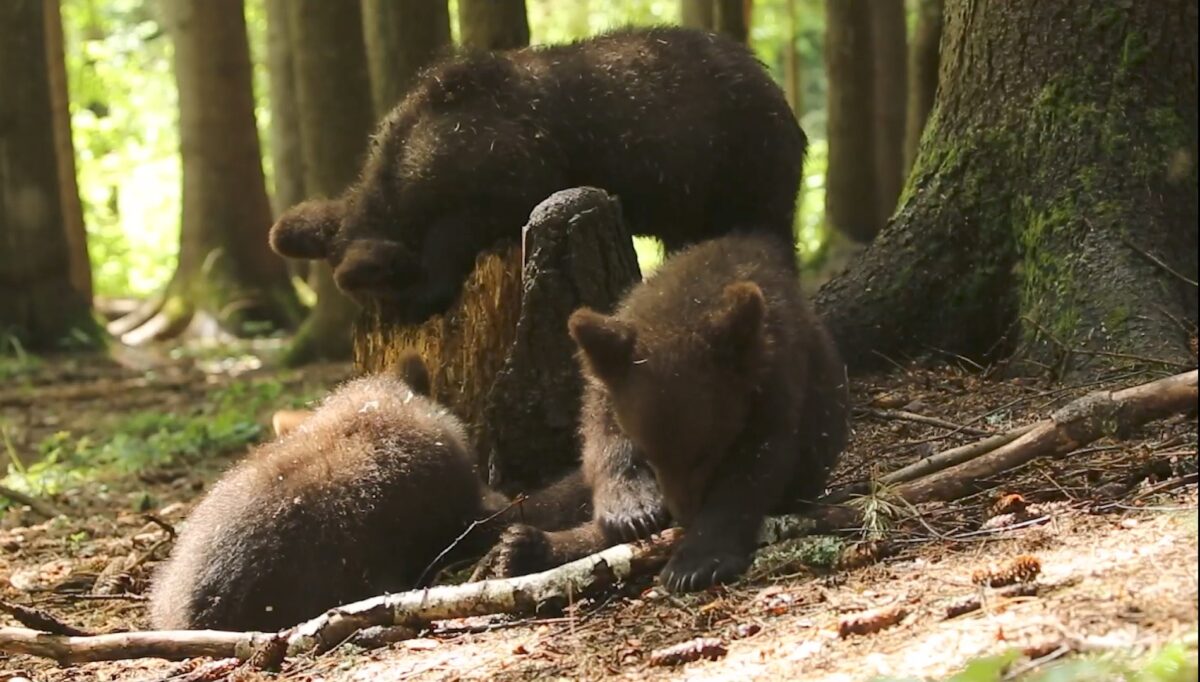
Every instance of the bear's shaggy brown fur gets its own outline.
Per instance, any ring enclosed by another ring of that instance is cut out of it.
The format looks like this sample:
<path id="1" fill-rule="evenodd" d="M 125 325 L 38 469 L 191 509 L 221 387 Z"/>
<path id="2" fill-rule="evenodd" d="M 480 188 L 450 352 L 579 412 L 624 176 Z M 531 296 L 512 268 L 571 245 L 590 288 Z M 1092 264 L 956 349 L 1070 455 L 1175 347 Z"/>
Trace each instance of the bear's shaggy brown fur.
<path id="1" fill-rule="evenodd" d="M 581 419 L 584 475 L 593 488 L 594 521 L 569 531 L 548 534 L 520 526 L 510 529 L 489 558 L 503 575 L 540 569 L 661 528 L 669 518 L 686 529 L 684 539 L 661 574 L 662 583 L 671 590 L 690 591 L 735 578 L 746 569 L 762 519 L 769 512 L 790 510 L 818 496 L 847 437 L 848 397 L 844 367 L 828 334 L 807 306 L 788 258 L 772 240 L 757 236 L 730 236 L 696 245 L 667 260 L 654 275 L 632 290 L 611 317 L 582 308 L 570 317 L 570 332 L 578 345 L 587 383 Z"/>
<path id="2" fill-rule="evenodd" d="M 471 52 L 447 59 L 427 69 L 407 96 L 381 124 L 359 182 L 338 199 L 309 201 L 286 212 L 271 230 L 271 247 L 286 257 L 330 260 L 338 286 L 356 298 L 386 301 L 402 320 L 415 323 L 450 306 L 479 252 L 505 237 L 518 237 L 534 206 L 554 192 L 574 186 L 594 185 L 618 196 L 631 233 L 659 236 L 669 252 L 698 241 L 744 229 L 760 231 L 778 238 L 780 251 L 792 253 L 792 223 L 806 141 L 780 89 L 744 44 L 688 28 L 624 29 L 568 45 L 529 48 L 503 53 Z"/>
<path id="3" fill-rule="evenodd" d="M 421 359 L 412 353 L 401 362 L 399 376 L 384 374 L 352 380 L 332 393 L 312 415 L 278 439 L 262 446 L 224 476 L 190 514 L 171 557 L 156 574 L 150 600 L 151 621 L 159 629 L 273 630 L 295 624 L 334 606 L 386 592 L 413 588 L 434 574 L 429 564 L 474 522 L 505 510 L 509 500 L 483 486 L 474 469 L 462 423 L 426 396 L 428 377 Z M 588 511 L 586 491 L 577 473 L 523 506 L 478 527 L 436 564 L 477 556 L 492 545 L 504 524 L 517 519 L 550 529 L 578 523 Z"/>

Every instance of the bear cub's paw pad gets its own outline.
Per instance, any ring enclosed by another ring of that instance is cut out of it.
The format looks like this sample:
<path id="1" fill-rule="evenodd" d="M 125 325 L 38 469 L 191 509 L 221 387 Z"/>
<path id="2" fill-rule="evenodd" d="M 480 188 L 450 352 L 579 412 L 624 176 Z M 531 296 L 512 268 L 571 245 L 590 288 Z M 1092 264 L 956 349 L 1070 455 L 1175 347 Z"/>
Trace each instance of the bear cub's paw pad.
<path id="1" fill-rule="evenodd" d="M 698 548 L 691 550 L 682 546 L 672 557 L 660 574 L 660 582 L 668 591 L 678 593 L 700 591 L 713 585 L 731 582 L 743 574 L 750 564 L 750 557 L 736 552 L 728 551 L 715 551 Z"/>
<path id="2" fill-rule="evenodd" d="M 545 570 L 551 562 L 549 540 L 544 532 L 534 527 L 522 524 L 513 524 L 506 529 L 495 546 L 477 563 L 471 577 L 471 581 L 521 576 Z"/>

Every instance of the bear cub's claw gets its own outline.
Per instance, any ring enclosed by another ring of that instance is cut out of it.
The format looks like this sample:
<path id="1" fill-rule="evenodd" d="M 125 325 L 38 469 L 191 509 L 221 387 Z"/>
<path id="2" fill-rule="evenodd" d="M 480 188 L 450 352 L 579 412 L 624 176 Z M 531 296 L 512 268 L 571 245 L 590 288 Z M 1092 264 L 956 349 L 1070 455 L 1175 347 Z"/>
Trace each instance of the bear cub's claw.
<path id="1" fill-rule="evenodd" d="M 727 550 L 715 550 L 711 548 L 681 546 L 675 553 L 659 575 L 660 582 L 668 591 L 677 593 L 699 591 L 716 584 L 728 583 L 741 576 L 750 565 L 750 556 Z"/>
<path id="2" fill-rule="evenodd" d="M 470 579 L 476 581 L 497 578 L 509 578 L 538 572 L 547 568 L 550 563 L 550 546 L 547 536 L 543 531 L 525 524 L 513 524 L 504 531 L 496 545 L 482 558 L 478 561 Z"/>

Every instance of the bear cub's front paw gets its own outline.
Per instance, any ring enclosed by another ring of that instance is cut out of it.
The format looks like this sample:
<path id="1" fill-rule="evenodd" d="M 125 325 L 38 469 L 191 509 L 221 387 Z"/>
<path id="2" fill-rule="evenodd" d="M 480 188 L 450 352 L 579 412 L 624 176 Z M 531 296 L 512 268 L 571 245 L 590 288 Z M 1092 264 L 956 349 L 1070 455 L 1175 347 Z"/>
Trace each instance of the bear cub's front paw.
<path id="1" fill-rule="evenodd" d="M 550 561 L 550 544 L 544 531 L 524 524 L 513 524 L 504 531 L 496 545 L 477 563 L 471 577 L 472 581 L 489 579 L 514 577 L 538 572 L 549 567 Z"/>
<path id="2" fill-rule="evenodd" d="M 735 551 L 697 546 L 690 547 L 685 544 L 679 547 L 660 574 L 660 582 L 668 591 L 677 593 L 699 591 L 713 585 L 731 582 L 743 574 L 750 564 L 750 556 Z"/>
<path id="3" fill-rule="evenodd" d="M 670 518 L 654 480 L 632 482 L 619 486 L 612 486 L 597 497 L 595 518 L 608 538 L 617 542 L 628 542 L 646 538 L 666 527 Z"/>

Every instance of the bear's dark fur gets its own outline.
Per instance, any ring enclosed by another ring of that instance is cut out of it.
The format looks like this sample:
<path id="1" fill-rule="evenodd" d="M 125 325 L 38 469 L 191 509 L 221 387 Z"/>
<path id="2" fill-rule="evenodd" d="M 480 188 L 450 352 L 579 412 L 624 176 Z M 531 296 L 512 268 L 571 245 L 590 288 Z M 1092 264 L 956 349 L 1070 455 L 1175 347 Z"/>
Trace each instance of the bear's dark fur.
<path id="1" fill-rule="evenodd" d="M 434 573 L 425 569 L 473 522 L 505 509 L 509 500 L 483 486 L 474 469 L 462 423 L 424 395 L 429 386 L 425 366 L 414 353 L 402 360 L 399 376 L 384 374 L 352 380 L 331 394 L 314 413 L 280 439 L 261 446 L 215 485 L 190 515 L 172 555 L 156 575 L 150 601 L 152 625 L 160 629 L 272 630 L 292 625 L 337 605 L 391 591 L 410 589 Z M 550 493 L 473 530 L 438 565 L 483 553 L 508 521 L 521 520 L 551 529 L 579 522 L 589 510 L 579 474 L 552 488 Z"/>
<path id="2" fill-rule="evenodd" d="M 792 216 L 807 141 L 778 86 L 745 46 L 713 34 L 682 28 L 625 29 L 568 45 L 531 48 L 502 53 L 466 53 L 426 69 L 410 93 L 382 123 L 359 182 L 338 199 L 302 203 L 284 214 L 271 230 L 271 247 L 286 257 L 330 260 L 338 286 L 356 298 L 386 301 L 402 319 L 415 323 L 450 306 L 480 251 L 506 237 L 517 238 L 533 207 L 558 189 L 592 185 L 619 196 L 631 233 L 661 237 L 668 252 L 698 241 L 744 229 L 762 231 L 779 239 L 781 251 L 792 253 Z"/>
<path id="3" fill-rule="evenodd" d="M 806 304 L 787 255 L 773 241 L 757 236 L 730 236 L 696 245 L 667 260 L 655 274 L 630 292 L 612 317 L 582 308 L 570 317 L 570 332 L 578 345 L 587 383 L 581 420 L 584 472 L 594 491 L 594 521 L 572 530 L 548 534 L 522 527 L 511 528 L 489 557 L 504 575 L 537 570 L 661 528 L 669 515 L 686 533 L 660 578 L 670 590 L 690 591 L 739 576 L 747 566 L 762 519 L 769 512 L 791 510 L 818 496 L 847 437 L 848 397 L 844 367 L 828 334 Z"/>

